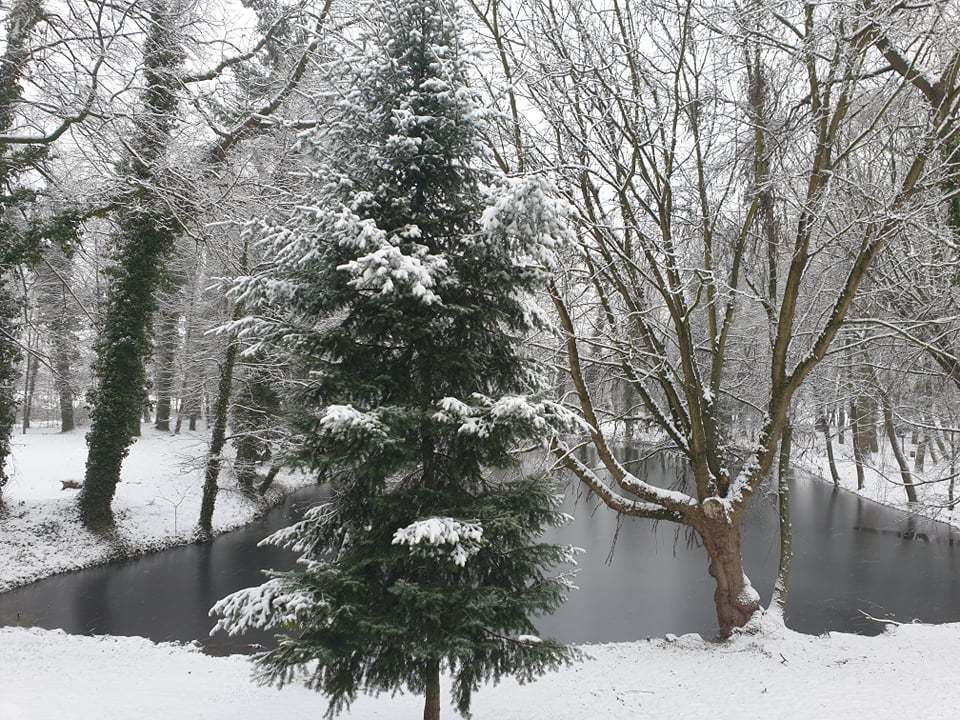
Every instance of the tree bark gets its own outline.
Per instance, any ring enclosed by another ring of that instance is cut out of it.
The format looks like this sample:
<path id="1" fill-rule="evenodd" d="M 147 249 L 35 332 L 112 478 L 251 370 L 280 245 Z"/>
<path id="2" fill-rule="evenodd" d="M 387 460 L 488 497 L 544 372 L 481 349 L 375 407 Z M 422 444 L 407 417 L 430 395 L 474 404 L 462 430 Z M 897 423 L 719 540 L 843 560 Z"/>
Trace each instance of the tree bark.
<path id="1" fill-rule="evenodd" d="M 272 464 L 267 474 L 258 489 L 258 491 L 262 496 L 268 491 L 273 484 L 281 468 L 279 464 Z"/>
<path id="2" fill-rule="evenodd" d="M 777 482 L 777 497 L 779 536 L 778 570 L 773 592 L 772 603 L 778 610 L 782 614 L 786 606 L 789 587 L 790 568 L 792 559 L 792 530 L 790 520 L 790 488 L 789 484 L 790 468 L 790 457 L 792 449 L 792 424 L 788 422 L 784 429 L 781 441 Z"/>
<path id="3" fill-rule="evenodd" d="M 716 584 L 714 599 L 721 637 L 729 637 L 735 629 L 743 627 L 760 608 L 760 598 L 743 571 L 741 547 L 741 530 L 739 521 L 730 522 L 726 517 L 714 519 L 704 518 L 697 529 L 703 541 L 709 560 L 708 570 Z"/>
<path id="4" fill-rule="evenodd" d="M 829 423 L 827 418 L 824 414 L 817 423 L 823 435 L 825 444 L 831 478 L 835 486 L 839 486 L 840 480 L 833 449 Z"/>
<path id="5" fill-rule="evenodd" d="M 858 491 L 863 490 L 865 482 L 862 454 L 860 443 L 860 439 L 858 417 L 858 409 L 855 401 L 851 401 L 850 406 L 850 416 L 852 447 L 857 477 L 857 485 Z"/>
<path id="6" fill-rule="evenodd" d="M 199 523 L 199 532 L 202 537 L 209 538 L 212 534 L 212 521 L 218 489 L 218 480 L 222 462 L 222 453 L 225 443 L 234 370 L 239 349 L 239 341 L 232 332 L 228 337 L 224 360 L 220 372 L 213 416 L 213 426 L 210 446 L 205 473 Z M 241 307 L 237 304 L 232 315 L 234 322 L 241 317 Z M 240 267 L 245 267 L 246 248 Z"/>
<path id="7" fill-rule="evenodd" d="M 163 306 L 157 315 L 157 325 L 155 335 L 155 388 L 156 394 L 155 429 L 163 431 L 170 431 L 171 403 L 174 391 L 176 354 L 178 341 L 179 314 L 175 309 Z"/>
<path id="8" fill-rule="evenodd" d="M 440 664 L 439 660 L 430 660 L 425 673 L 425 698 L 423 720 L 440 720 L 440 697 L 441 693 L 440 684 Z"/>
<path id="9" fill-rule="evenodd" d="M 914 467 L 915 472 L 919 473 L 924 471 L 925 461 L 925 456 L 928 444 L 928 439 L 926 433 L 922 434 L 916 447 L 916 451 Z"/>
<path id="10" fill-rule="evenodd" d="M 39 368 L 39 360 L 32 354 L 28 354 L 25 380 L 24 397 L 22 413 L 22 431 L 24 435 L 31 426 L 33 401 L 36 384 L 36 380 Z"/>
<path id="11" fill-rule="evenodd" d="M 0 503 L 2 503 L 2 490 L 8 480 L 6 469 L 6 462 L 10 452 L 10 441 L 16 425 L 17 364 L 21 358 L 20 346 L 4 337 L 0 341 Z M 5 336 L 15 337 L 18 327 L 17 303 L 3 275 L 0 275 L 0 333 Z"/>
<path id="12" fill-rule="evenodd" d="M 0 214 L 0 494 L 7 481 L 6 463 L 10 453 L 10 441 L 16 425 L 16 390 L 18 364 L 23 357 L 16 339 L 19 329 L 18 303 L 13 291 L 13 268 L 22 261 L 21 254 L 14 247 L 19 244 L 16 229 L 5 217 L 15 209 L 11 207 Z M 25 74 L 31 55 L 30 36 L 45 14 L 41 0 L 15 0 L 6 7 L 6 20 L 4 30 L 4 50 L 0 62 L 0 132 L 5 132 L 12 128 L 18 103 L 23 96 L 21 81 Z M 0 147 L 0 187 L 4 188 L 4 194 L 15 185 L 17 175 L 25 169 L 8 160 L 14 149 L 4 142 Z"/>
<path id="13" fill-rule="evenodd" d="M 954 434 L 951 430 L 950 435 L 950 479 L 948 489 L 948 503 L 951 509 L 954 505 L 956 466 L 956 451 L 954 439 Z"/>
<path id="14" fill-rule="evenodd" d="M 884 427 L 898 465 L 906 493 L 909 502 L 916 503 L 917 499 L 916 491 L 913 483 L 908 463 L 899 446 L 893 421 L 891 401 L 885 392 L 881 392 L 881 402 Z"/>
<path id="15" fill-rule="evenodd" d="M 137 187 L 141 196 L 122 210 L 118 219 L 120 232 L 101 334 L 97 342 L 96 376 L 97 385 L 92 398 L 91 427 L 87 436 L 88 452 L 84 483 L 78 499 L 83 524 L 92 529 L 113 524 L 112 502 L 123 461 L 139 428 L 145 382 L 144 358 L 149 354 L 149 329 L 156 303 L 156 293 L 162 281 L 162 265 L 173 244 L 179 226 L 168 203 L 161 196 L 159 170 L 171 138 L 180 85 L 178 75 L 184 56 L 177 44 L 176 15 L 164 0 L 156 0 L 148 7 L 152 22 L 144 44 L 144 112 L 137 116 L 132 144 L 138 151 L 129 161 L 128 180 Z"/>

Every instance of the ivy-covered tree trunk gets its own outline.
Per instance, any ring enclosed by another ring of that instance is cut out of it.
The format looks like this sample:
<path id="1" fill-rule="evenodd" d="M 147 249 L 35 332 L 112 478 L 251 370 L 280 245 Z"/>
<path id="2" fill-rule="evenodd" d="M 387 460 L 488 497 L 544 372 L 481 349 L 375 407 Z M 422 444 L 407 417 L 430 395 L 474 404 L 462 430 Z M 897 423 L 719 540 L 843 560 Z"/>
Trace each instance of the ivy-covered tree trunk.
<path id="1" fill-rule="evenodd" d="M 31 165 L 30 150 L 16 152 L 6 144 L 0 143 L 0 214 L 0 494 L 7 481 L 6 466 L 10 451 L 10 442 L 16 421 L 16 395 L 17 367 L 23 357 L 17 340 L 19 320 L 18 304 L 13 290 L 12 273 L 15 265 L 20 261 L 16 228 L 8 215 L 13 213 L 18 200 L 15 184 L 17 172 Z M 5 132 L 11 128 L 16 107 L 22 96 L 21 80 L 30 56 L 29 37 L 44 14 L 41 0 L 13 0 L 7 12 L 4 53 L 0 60 L 0 132 Z M 38 160 L 43 153 L 34 153 Z"/>
<path id="2" fill-rule="evenodd" d="M 134 425 L 139 426 L 145 380 L 144 360 L 151 350 L 148 335 L 164 261 L 172 246 L 177 228 L 168 206 L 161 197 L 159 164 L 169 143 L 177 105 L 178 74 L 184 55 L 177 42 L 176 17 L 162 0 L 156 0 L 150 7 L 151 26 L 144 47 L 144 80 L 143 109 L 135 119 L 136 135 L 130 144 L 139 151 L 127 159 L 127 180 L 138 188 L 138 200 L 127 205 L 117 218 L 120 230 L 112 268 L 102 329 L 96 344 L 96 387 L 91 396 L 91 428 L 87 436 L 88 450 L 85 478 L 79 499 L 82 520 L 89 527 L 100 527 L 112 523 L 111 503 L 120 477 L 121 465 L 134 438 Z"/>
<path id="3" fill-rule="evenodd" d="M 14 341 L 18 329 L 17 322 L 19 314 L 15 298 L 5 282 L 3 276 L 0 276 L 0 502 L 2 502 L 2 491 L 8 480 L 6 462 L 10 452 L 10 443 L 16 420 L 16 403 L 17 365 L 23 357 L 19 347 Z"/>

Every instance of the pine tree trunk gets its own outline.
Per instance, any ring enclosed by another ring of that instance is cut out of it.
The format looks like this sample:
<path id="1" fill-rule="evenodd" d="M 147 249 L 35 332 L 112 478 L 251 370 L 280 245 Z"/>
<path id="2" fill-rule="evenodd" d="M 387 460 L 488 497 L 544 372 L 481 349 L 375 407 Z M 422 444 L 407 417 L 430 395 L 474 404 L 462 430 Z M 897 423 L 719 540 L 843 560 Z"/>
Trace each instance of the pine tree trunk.
<path id="1" fill-rule="evenodd" d="M 857 477 L 857 485 L 858 491 L 863 490 L 865 483 L 863 463 L 858 422 L 858 409 L 855 402 L 851 400 L 850 409 L 850 416 L 852 447 Z"/>
<path id="2" fill-rule="evenodd" d="M 440 664 L 439 660 L 429 661 L 428 667 L 425 672 L 425 698 L 423 720 L 440 720 L 440 702 L 441 698 L 440 677 Z"/>
<path id="3" fill-rule="evenodd" d="M 885 430 L 899 468 L 906 493 L 909 502 L 913 503 L 917 502 L 917 496 L 907 461 L 898 444 L 895 427 L 893 422 L 891 401 L 885 393 L 881 393 L 881 399 L 883 422 Z"/>
<path id="4" fill-rule="evenodd" d="M 697 529 L 703 541 L 709 560 L 708 569 L 716 584 L 714 599 L 721 637 L 729 637 L 735 629 L 743 627 L 760 608 L 760 598 L 743 572 L 741 546 L 741 530 L 739 521 L 730 522 L 725 518 L 710 519 L 704 518 Z"/>

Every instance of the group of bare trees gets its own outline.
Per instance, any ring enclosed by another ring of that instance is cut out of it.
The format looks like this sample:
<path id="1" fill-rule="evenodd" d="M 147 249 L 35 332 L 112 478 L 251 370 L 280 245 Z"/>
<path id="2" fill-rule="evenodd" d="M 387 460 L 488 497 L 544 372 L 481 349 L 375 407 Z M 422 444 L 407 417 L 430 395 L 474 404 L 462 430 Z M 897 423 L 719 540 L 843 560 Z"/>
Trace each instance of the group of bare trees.
<path id="1" fill-rule="evenodd" d="M 791 427 L 813 427 L 837 480 L 833 449 L 849 445 L 859 474 L 886 441 L 898 464 L 894 483 L 914 502 L 916 473 L 952 458 L 960 382 L 956 289 L 960 268 L 960 79 L 960 6 L 953 0 L 908 5 L 872 0 L 825 3 L 786 0 L 467 0 L 474 22 L 477 81 L 498 121 L 489 159 L 507 172 L 548 174 L 573 210 L 575 240 L 543 301 L 557 332 L 535 344 L 556 370 L 557 391 L 589 428 L 583 437 L 556 438 L 553 455 L 614 512 L 675 523 L 687 528 L 707 551 L 721 633 L 745 625 L 761 604 L 743 569 L 739 536 L 746 509 L 766 481 L 776 477 L 785 537 Z M 270 449 L 283 434 L 275 380 L 283 360 L 260 357 L 231 332 L 210 333 L 246 311 L 223 291 L 223 282 L 267 261 L 241 228 L 290 200 L 297 173 L 288 154 L 299 133 L 324 122 L 323 111 L 340 90 L 325 50 L 355 37 L 351 2 L 246 2 L 222 16 L 212 3 L 175 1 L 13 0 L 7 9 L 0 86 L 0 182 L 4 198 L 0 264 L 0 481 L 16 404 L 26 426 L 36 376 L 53 378 L 63 430 L 72 428 L 75 408 L 90 406 L 89 454 L 80 505 L 89 526 L 109 525 L 111 501 L 125 456 L 146 411 L 158 431 L 192 430 L 203 416 L 212 435 L 201 527 L 209 533 L 223 451 L 233 426 L 242 485 L 267 486 L 276 472 Z M 642 428 L 650 452 L 674 452 L 692 469 L 690 484 L 661 488 L 630 472 L 621 449 Z M 788 549 L 785 545 L 777 601 L 785 602 Z M 903 433 L 916 434 L 913 462 L 901 449 Z M 591 467 L 574 450 L 593 446 L 600 463 Z"/>
<path id="2" fill-rule="evenodd" d="M 955 363 L 956 188 L 960 55 L 952 39 L 960 20 L 956 3 L 938 2 L 917 7 L 856 1 L 838 3 L 583 2 L 491 3 L 477 7 L 503 68 L 505 108 L 503 143 L 530 168 L 556 173 L 578 217 L 578 245 L 551 296 L 565 349 L 564 368 L 573 386 L 565 396 L 585 420 L 600 465 L 590 468 L 562 441 L 553 446 L 557 458 L 617 513 L 673 522 L 690 528 L 707 551 L 722 634 L 746 623 L 760 605 L 741 564 L 740 534 L 745 508 L 778 466 L 778 448 L 788 445 L 793 417 L 817 418 L 830 440 L 840 406 L 851 416 L 858 454 L 879 423 L 893 447 L 909 499 L 916 500 L 909 467 L 896 440 L 910 394 L 916 401 L 915 426 L 934 414 L 924 399 Z M 677 452 L 692 468 L 692 483 L 667 489 L 637 478 L 618 457 L 623 413 L 641 414 L 657 428 L 655 451 Z M 598 365 L 632 388 L 636 406 L 612 405 L 589 378 Z M 783 603 L 788 552 L 784 552 L 777 592 Z M 934 307 L 911 296 L 938 298 Z"/>

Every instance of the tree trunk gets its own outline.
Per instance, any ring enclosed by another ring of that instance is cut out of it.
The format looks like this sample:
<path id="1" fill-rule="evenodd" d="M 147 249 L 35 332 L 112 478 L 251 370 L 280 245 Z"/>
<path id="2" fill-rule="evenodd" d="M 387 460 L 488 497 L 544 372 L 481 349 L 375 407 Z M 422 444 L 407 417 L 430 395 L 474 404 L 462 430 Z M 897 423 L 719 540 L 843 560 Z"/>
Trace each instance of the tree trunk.
<path id="1" fill-rule="evenodd" d="M 850 406 L 851 439 L 857 477 L 857 490 L 863 490 L 865 484 L 863 463 L 858 422 L 858 410 L 855 401 L 851 401 Z"/>
<path id="2" fill-rule="evenodd" d="M 128 452 L 143 409 L 145 379 L 144 360 L 149 353 L 148 333 L 162 276 L 162 266 L 173 245 L 178 225 L 167 200 L 159 195 L 155 175 L 170 142 L 179 86 L 177 72 L 184 59 L 177 45 L 176 13 L 161 0 L 149 5 L 151 24 L 144 42 L 143 57 L 144 74 L 143 113 L 137 115 L 131 143 L 137 154 L 130 158 L 129 181 L 138 188 L 140 196 L 122 209 L 118 216 L 119 234 L 101 332 L 97 341 L 95 371 L 97 386 L 92 396 L 91 427 L 87 435 L 88 453 L 84 483 L 78 499 L 82 519 L 87 528 L 99 528 L 113 523 L 112 502 L 124 458 Z"/>
<path id="3" fill-rule="evenodd" d="M 781 616 L 786 606 L 789 587 L 790 568 L 792 557 L 792 531 L 790 521 L 790 492 L 789 479 L 790 457 L 792 449 L 792 424 L 788 421 L 784 429 L 781 442 L 778 468 L 777 487 L 777 495 L 779 538 L 778 572 L 775 581 L 771 605 L 777 608 Z"/>
<path id="4" fill-rule="evenodd" d="M 935 438 L 935 431 L 930 431 L 932 432 L 925 433 L 926 447 L 930 454 L 931 462 L 935 465 L 939 464 L 940 460 L 940 456 L 938 455 L 936 442 L 930 442 L 931 438 Z"/>
<path id="5" fill-rule="evenodd" d="M 716 584 L 714 599 L 721 637 L 729 637 L 736 628 L 742 628 L 760 608 L 760 597 L 743 571 L 741 548 L 741 531 L 739 519 L 729 523 L 727 518 L 705 519 L 697 529 L 703 541 L 709 560 L 708 569 Z"/>
<path id="6" fill-rule="evenodd" d="M 909 502 L 913 503 L 917 502 L 917 495 L 913 484 L 909 466 L 898 444 L 895 427 L 893 422 L 891 401 L 885 392 L 881 392 L 881 399 L 883 422 L 885 430 L 899 468 L 906 493 Z"/>
<path id="7" fill-rule="evenodd" d="M 73 404 L 74 394 L 71 383 L 72 379 L 71 357 L 68 341 L 62 335 L 63 329 L 51 328 L 51 342 L 55 373 L 54 386 L 57 393 L 61 420 L 61 432 L 71 432 L 75 426 L 74 408 Z"/>
<path id="8" fill-rule="evenodd" d="M 789 473 L 792 448 L 792 425 L 788 419 L 785 424 L 781 437 L 781 441 L 779 450 L 778 469 L 778 481 L 786 477 Z"/>
<path id="9" fill-rule="evenodd" d="M 843 405 L 841 404 L 837 409 L 837 422 L 838 444 L 845 444 L 845 426 L 846 420 Z"/>
<path id="10" fill-rule="evenodd" d="M 258 489 L 259 493 L 263 495 L 268 491 L 273 484 L 281 468 L 280 464 L 272 464 L 262 483 Z"/>
<path id="11" fill-rule="evenodd" d="M 918 473 L 923 472 L 925 464 L 925 457 L 928 441 L 926 433 L 921 436 L 916 448 L 915 460 L 914 467 L 914 471 Z"/>
<path id="12" fill-rule="evenodd" d="M 71 261 L 60 248 L 52 247 L 36 268 L 38 305 L 42 322 L 46 325 L 47 334 L 53 366 L 54 389 L 57 395 L 60 414 L 61 432 L 71 432 L 74 428 L 74 395 L 72 371 L 72 360 L 77 354 L 78 301 L 71 293 L 68 284 L 73 275 Z"/>
<path id="13" fill-rule="evenodd" d="M 876 429 L 877 425 L 877 403 L 870 395 L 865 394 L 860 396 L 856 405 L 859 414 L 856 420 L 856 425 L 861 453 L 867 452 L 872 453 L 880 452 Z"/>
<path id="14" fill-rule="evenodd" d="M 229 406 L 235 365 L 239 349 L 239 341 L 232 333 L 228 338 L 224 361 L 221 367 L 213 418 L 213 428 L 204 481 L 199 526 L 201 536 L 209 538 L 212 534 L 212 521 L 218 489 L 218 480 L 222 462 L 221 455 L 225 445 Z M 233 316 L 234 322 L 241 317 L 241 309 L 238 303 L 234 310 Z M 246 266 L 244 261 L 240 267 Z"/>
<path id="15" fill-rule="evenodd" d="M 948 489 L 948 502 L 951 509 L 954 507 L 955 488 L 956 464 L 956 455 L 954 438 L 954 434 L 951 430 L 950 435 L 950 479 Z"/>
<path id="16" fill-rule="evenodd" d="M 32 408 L 37 376 L 39 368 L 39 359 L 28 353 L 26 373 L 25 377 L 24 398 L 22 414 L 22 432 L 25 434 L 31 425 Z"/>
<path id="17" fill-rule="evenodd" d="M 176 353 L 179 336 L 179 313 L 169 306 L 161 308 L 157 315 L 155 338 L 155 382 L 156 396 L 155 429 L 163 431 L 170 431 L 171 402 L 174 390 Z M 172 302 L 172 298 L 167 298 L 168 303 Z"/>
<path id="18" fill-rule="evenodd" d="M 15 298 L 9 291 L 9 285 L 0 274 L 0 332 L 4 336 L 0 341 L 0 502 L 2 502 L 2 488 L 7 482 L 6 463 L 10 453 L 10 441 L 15 429 L 16 421 L 16 395 L 18 374 L 17 367 L 22 355 L 19 346 L 7 339 L 16 337 L 19 315 Z"/>
<path id="19" fill-rule="evenodd" d="M 257 452 L 257 440 L 253 437 L 248 435 L 236 438 L 233 444 L 236 450 L 234 464 L 236 478 L 240 489 L 247 493 L 252 493 L 258 479 L 257 470 L 259 459 Z"/>
<path id="20" fill-rule="evenodd" d="M 945 457 L 948 455 L 948 451 L 942 435 L 942 429 L 938 421 L 936 424 L 939 429 L 932 431 L 934 442 L 939 449 L 941 456 Z M 927 418 L 927 422 L 933 425 L 932 418 Z"/>
<path id="21" fill-rule="evenodd" d="M 440 663 L 438 659 L 430 661 L 426 670 L 424 679 L 425 683 L 425 700 L 423 718 L 425 720 L 440 720 L 440 697 L 441 693 L 440 684 Z"/>
<path id="22" fill-rule="evenodd" d="M 823 435 L 825 443 L 828 462 L 831 478 L 835 486 L 839 486 L 840 480 L 838 471 L 835 460 L 829 423 L 826 416 L 824 414 L 817 423 Z"/>
<path id="23" fill-rule="evenodd" d="M 6 465 L 10 452 L 10 442 L 16 423 L 16 391 L 18 364 L 23 357 L 16 340 L 19 330 L 18 302 L 13 292 L 13 268 L 23 260 L 15 249 L 17 233 L 13 224 L 7 221 L 8 215 L 14 215 L 16 204 L 5 205 L 0 215 L 0 494 L 7 481 Z M 4 6 L 6 17 L 3 55 L 0 59 L 0 133 L 7 133 L 17 116 L 16 109 L 23 95 L 21 82 L 33 53 L 30 42 L 31 35 L 44 16 L 45 10 L 40 0 L 14 0 Z M 18 175 L 27 169 L 8 159 L 17 150 L 5 142 L 0 147 L 0 185 L 5 196 L 16 187 Z"/>

